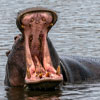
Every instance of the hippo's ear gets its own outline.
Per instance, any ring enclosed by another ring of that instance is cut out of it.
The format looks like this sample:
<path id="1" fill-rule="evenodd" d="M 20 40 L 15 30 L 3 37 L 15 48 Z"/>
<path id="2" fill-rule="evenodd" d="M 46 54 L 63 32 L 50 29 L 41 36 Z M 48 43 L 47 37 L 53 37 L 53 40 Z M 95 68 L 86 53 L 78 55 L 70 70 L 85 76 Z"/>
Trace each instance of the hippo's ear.
<path id="1" fill-rule="evenodd" d="M 10 55 L 11 50 L 10 50 L 6 52 L 6 56 L 8 57 L 9 53 Z"/>
<path id="2" fill-rule="evenodd" d="M 14 43 L 16 43 L 22 36 L 22 34 L 19 34 L 15 36 L 14 39 Z M 6 51 L 6 55 L 8 58 L 9 53 L 10 55 L 11 50 L 7 50 L 9 51 Z"/>
<path id="3" fill-rule="evenodd" d="M 14 40 L 18 39 L 23 35 L 19 34 L 15 36 L 14 39 Z"/>
<path id="4" fill-rule="evenodd" d="M 16 43 L 22 36 L 23 35 L 19 34 L 15 36 L 14 39 L 14 43 Z"/>

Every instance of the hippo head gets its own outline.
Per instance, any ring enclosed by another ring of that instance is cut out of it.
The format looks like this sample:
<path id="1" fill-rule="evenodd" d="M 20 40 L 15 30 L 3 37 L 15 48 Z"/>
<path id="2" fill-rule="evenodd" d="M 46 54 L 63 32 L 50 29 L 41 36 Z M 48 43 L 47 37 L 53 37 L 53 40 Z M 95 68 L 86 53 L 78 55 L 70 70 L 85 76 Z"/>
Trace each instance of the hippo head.
<path id="1" fill-rule="evenodd" d="M 42 8 L 30 8 L 23 11 L 22 11 L 18 14 L 16 22 L 17 26 L 22 33 L 22 37 L 23 37 L 25 41 L 24 46 L 25 44 L 25 48 L 26 70 L 25 83 L 31 88 L 49 88 L 53 88 L 57 86 L 62 82 L 63 78 L 61 73 L 60 72 L 60 61 L 58 56 L 49 38 L 48 37 L 48 33 L 52 26 L 56 23 L 57 19 L 57 16 L 55 12 L 53 11 Z"/>

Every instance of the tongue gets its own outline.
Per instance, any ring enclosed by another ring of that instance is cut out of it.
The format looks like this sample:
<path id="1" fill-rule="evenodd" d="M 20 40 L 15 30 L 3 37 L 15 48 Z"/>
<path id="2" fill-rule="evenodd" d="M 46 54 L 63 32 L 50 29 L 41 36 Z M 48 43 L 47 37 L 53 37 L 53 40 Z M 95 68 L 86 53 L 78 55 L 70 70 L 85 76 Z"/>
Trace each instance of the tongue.
<path id="1" fill-rule="evenodd" d="M 47 43 L 47 38 L 46 40 L 47 34 L 47 29 L 45 29 L 41 31 L 37 30 L 37 32 L 35 29 L 29 28 L 24 31 L 25 39 L 25 46 L 26 58 L 26 62 L 27 68 L 29 72 L 31 75 L 29 75 L 30 77 L 28 78 L 30 78 L 32 74 L 36 72 L 37 73 L 45 73 L 47 72 L 56 73 L 56 71 L 53 67 L 51 60 L 49 51 Z M 38 29 L 37 27 L 36 29 Z"/>

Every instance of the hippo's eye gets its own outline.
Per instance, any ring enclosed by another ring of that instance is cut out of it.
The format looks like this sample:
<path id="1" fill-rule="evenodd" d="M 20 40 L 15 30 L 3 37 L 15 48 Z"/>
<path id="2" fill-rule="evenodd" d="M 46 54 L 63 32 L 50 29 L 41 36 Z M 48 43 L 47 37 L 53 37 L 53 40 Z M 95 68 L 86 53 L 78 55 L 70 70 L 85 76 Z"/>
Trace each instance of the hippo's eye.
<path id="1" fill-rule="evenodd" d="M 47 20 L 43 17 L 42 16 L 42 21 L 46 21 Z"/>
<path id="2" fill-rule="evenodd" d="M 31 21 L 32 23 L 34 20 L 34 18 L 32 18 Z"/>

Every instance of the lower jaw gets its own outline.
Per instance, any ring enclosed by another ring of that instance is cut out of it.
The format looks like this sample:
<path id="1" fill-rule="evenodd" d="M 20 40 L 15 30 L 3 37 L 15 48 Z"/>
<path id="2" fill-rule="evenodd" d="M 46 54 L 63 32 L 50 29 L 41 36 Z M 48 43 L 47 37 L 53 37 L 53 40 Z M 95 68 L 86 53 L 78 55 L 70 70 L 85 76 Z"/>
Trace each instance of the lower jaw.
<path id="1" fill-rule="evenodd" d="M 63 80 L 62 74 L 60 74 L 59 70 L 60 72 L 59 67 L 60 67 L 59 65 L 57 72 L 56 73 L 52 73 L 48 72 L 43 75 L 41 74 L 43 73 L 38 74 L 34 73 L 35 74 L 30 76 L 32 77 L 28 79 L 26 76 L 25 80 L 25 84 L 31 89 L 46 89 L 44 90 L 49 89 L 55 89 L 55 87 L 59 86 L 60 82 L 61 84 Z"/>
<path id="2" fill-rule="evenodd" d="M 53 73 L 47 72 L 46 74 L 42 75 L 42 73 L 38 74 L 34 73 L 36 75 L 31 75 L 29 79 L 28 76 L 26 76 L 25 81 L 27 84 L 31 84 L 43 82 L 48 81 L 62 81 L 63 80 L 62 75 L 63 74 Z"/>
<path id="3" fill-rule="evenodd" d="M 61 85 L 62 83 L 62 81 L 60 80 L 53 80 L 47 79 L 49 80 L 42 80 L 38 82 L 34 82 L 28 83 L 30 82 L 27 83 L 26 81 L 26 85 L 29 89 L 34 90 L 34 89 L 37 90 L 50 90 L 55 89 Z"/>

